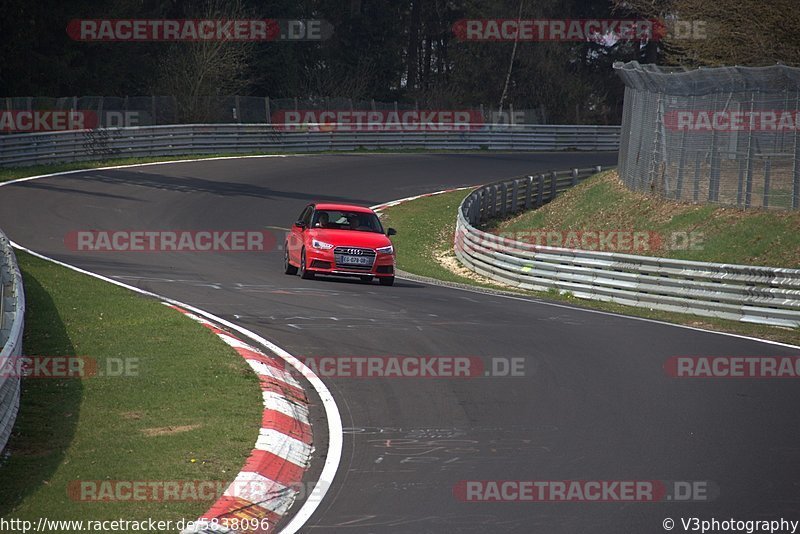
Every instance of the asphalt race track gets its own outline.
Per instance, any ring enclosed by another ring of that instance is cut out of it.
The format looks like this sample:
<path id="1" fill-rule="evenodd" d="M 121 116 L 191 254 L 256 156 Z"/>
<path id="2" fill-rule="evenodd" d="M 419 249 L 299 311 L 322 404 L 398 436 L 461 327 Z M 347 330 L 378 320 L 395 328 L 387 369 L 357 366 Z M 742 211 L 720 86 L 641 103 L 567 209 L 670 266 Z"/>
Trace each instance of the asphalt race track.
<path id="1" fill-rule="evenodd" d="M 319 533 L 582 532 L 664 532 L 662 520 L 679 518 L 800 519 L 800 430 L 794 410 L 800 405 L 800 384 L 793 380 L 682 380 L 666 377 L 661 365 L 675 355 L 800 355 L 798 350 L 749 340 L 522 299 L 513 299 L 397 279 L 395 287 L 332 279 L 302 280 L 282 274 L 282 252 L 217 254 L 73 252 L 64 247 L 64 235 L 71 230 L 108 229 L 256 229 L 289 225 L 309 200 L 345 201 L 371 205 L 412 195 L 551 169 L 615 164 L 617 154 L 420 154 L 332 155 L 216 160 L 86 172 L 0 187 L 0 226 L 14 241 L 37 252 L 207 310 L 255 331 L 297 356 L 436 355 L 525 358 L 525 377 L 460 379 L 325 379 L 339 406 L 345 430 L 342 461 L 334 485 L 304 530 Z M 452 489 L 462 480 L 649 480 L 710 481 L 720 494 L 711 502 L 472 503 L 456 500 Z"/>

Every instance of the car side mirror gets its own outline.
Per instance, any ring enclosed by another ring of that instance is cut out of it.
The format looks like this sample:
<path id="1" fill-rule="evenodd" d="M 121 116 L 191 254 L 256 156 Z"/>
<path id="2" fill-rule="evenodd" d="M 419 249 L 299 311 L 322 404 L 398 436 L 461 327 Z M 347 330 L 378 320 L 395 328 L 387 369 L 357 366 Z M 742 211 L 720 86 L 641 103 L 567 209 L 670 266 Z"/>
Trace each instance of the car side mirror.
<path id="1" fill-rule="evenodd" d="M 304 221 L 300 220 L 299 220 L 295 222 L 294 225 L 299 228 L 304 229 L 306 228 L 306 224 Z"/>
<path id="2" fill-rule="evenodd" d="M 388 236 L 392 236 L 397 234 L 397 233 L 396 229 L 392 228 L 388 228 L 387 233 Z"/>

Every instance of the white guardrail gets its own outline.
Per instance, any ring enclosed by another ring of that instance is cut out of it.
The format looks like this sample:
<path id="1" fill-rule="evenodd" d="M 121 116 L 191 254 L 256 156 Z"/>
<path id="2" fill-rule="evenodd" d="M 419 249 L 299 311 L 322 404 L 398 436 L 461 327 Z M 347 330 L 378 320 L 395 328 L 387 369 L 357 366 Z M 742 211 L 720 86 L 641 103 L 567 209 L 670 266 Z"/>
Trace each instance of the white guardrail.
<path id="1" fill-rule="evenodd" d="M 618 150 L 620 126 L 568 125 L 474 125 L 463 131 L 344 131 L 335 125 L 313 125 L 304 131 L 289 131 L 267 124 L 212 124 L 135 127 L 25 134 L 0 135 L 0 166 L 6 167 L 119 158 L 232 153 L 340 151 L 361 149 L 538 150 L 580 150 L 593 151 Z"/>
<path id="2" fill-rule="evenodd" d="M 563 191 L 602 169 L 597 168 L 556 172 L 501 181 L 481 187 L 466 197 L 459 208 L 455 238 L 455 254 L 465 266 L 477 273 L 518 288 L 542 291 L 553 289 L 572 293 L 575 297 L 739 321 L 791 327 L 800 327 L 800 270 L 679 260 L 644 256 L 551 247 L 520 242 L 482 231 L 475 227 L 489 220 L 541 206 Z"/>
<path id="3" fill-rule="evenodd" d="M 19 358 L 22 354 L 25 302 L 22 279 L 12 248 L 6 236 L 0 230 L 0 369 L 6 369 L 9 359 Z M 19 406 L 20 390 L 20 379 L 14 372 L 0 372 L 0 452 L 4 449 L 10 436 Z M 17 365 L 10 365 L 15 370 Z"/>

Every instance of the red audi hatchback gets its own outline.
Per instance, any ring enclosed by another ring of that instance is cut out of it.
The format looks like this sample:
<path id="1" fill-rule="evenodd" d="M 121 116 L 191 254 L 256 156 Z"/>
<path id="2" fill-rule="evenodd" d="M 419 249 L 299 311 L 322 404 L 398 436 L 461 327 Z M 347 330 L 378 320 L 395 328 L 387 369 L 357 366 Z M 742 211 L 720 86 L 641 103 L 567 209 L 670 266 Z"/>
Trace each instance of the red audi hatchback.
<path id="1" fill-rule="evenodd" d="M 347 204 L 317 203 L 307 205 L 289 232 L 285 245 L 284 268 L 286 274 L 293 275 L 299 273 L 303 279 L 313 278 L 315 274 L 357 276 L 367 283 L 377 277 L 381 284 L 389 286 L 394 283 L 396 258 L 394 248 L 388 236 L 395 235 L 396 231 L 390 227 L 385 233 L 377 214 L 368 208 Z"/>

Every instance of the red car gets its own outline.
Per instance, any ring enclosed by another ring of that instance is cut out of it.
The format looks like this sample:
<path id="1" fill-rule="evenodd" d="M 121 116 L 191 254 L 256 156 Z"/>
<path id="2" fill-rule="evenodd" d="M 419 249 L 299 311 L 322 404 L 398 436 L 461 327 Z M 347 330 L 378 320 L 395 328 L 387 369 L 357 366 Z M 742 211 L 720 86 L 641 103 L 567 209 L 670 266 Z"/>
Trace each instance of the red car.
<path id="1" fill-rule="evenodd" d="M 396 231 L 390 228 L 385 232 L 377 215 L 371 209 L 354 205 L 327 203 L 317 203 L 307 205 L 289 232 L 285 246 L 284 268 L 286 274 L 298 274 L 305 279 L 313 278 L 315 274 L 357 276 L 367 283 L 377 277 L 382 285 L 390 286 L 394 283 L 396 258 L 394 248 L 388 236 L 395 235 Z"/>

